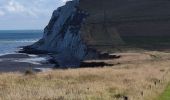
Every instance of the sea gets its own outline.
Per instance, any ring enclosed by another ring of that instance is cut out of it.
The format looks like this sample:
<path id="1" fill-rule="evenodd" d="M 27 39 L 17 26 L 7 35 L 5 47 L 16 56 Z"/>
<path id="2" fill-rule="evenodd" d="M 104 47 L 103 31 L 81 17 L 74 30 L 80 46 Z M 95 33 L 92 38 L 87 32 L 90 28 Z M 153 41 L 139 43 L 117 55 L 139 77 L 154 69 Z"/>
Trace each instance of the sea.
<path id="1" fill-rule="evenodd" d="M 15 53 L 21 48 L 18 47 L 30 45 L 39 40 L 43 35 L 43 31 L 41 30 L 0 30 L 0 55 Z"/>

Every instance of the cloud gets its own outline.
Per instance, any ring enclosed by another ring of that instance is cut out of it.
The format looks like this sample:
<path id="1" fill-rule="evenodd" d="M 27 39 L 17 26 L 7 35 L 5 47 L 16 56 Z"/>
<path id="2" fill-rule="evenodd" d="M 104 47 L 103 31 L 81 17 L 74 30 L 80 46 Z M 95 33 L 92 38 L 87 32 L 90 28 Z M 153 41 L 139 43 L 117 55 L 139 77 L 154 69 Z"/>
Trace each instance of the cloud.
<path id="1" fill-rule="evenodd" d="M 9 29 L 16 29 L 14 28 L 21 29 L 26 29 L 26 28 L 30 29 L 35 28 L 33 29 L 39 28 L 37 29 L 45 27 L 45 25 L 47 25 L 49 21 L 53 11 L 58 7 L 64 4 L 64 3 L 69 0 L 0 0 L 0 29 L 4 29 L 2 28 Z M 22 28 L 23 27 L 25 28 Z"/>
<path id="2" fill-rule="evenodd" d="M 9 1 L 7 5 L 5 7 L 7 11 L 12 12 L 23 12 L 25 9 L 23 5 L 18 2 L 12 0 L 10 1 Z"/>
<path id="3" fill-rule="evenodd" d="M 9 14 L 23 14 L 21 15 L 25 14 L 26 16 L 29 15 L 33 17 L 44 15 L 49 15 L 55 8 L 56 10 L 58 6 L 62 5 L 67 1 L 69 0 L 0 0 L 0 10 L 1 10 L 8 15 Z M 2 15 L 2 11 L 1 11 L 1 15 Z"/>
<path id="4" fill-rule="evenodd" d="M 29 8 L 30 7 L 23 4 L 18 1 L 14 0 L 16 1 L 12 0 L 9 0 L 11 1 L 8 1 L 6 5 L 5 4 L 3 8 L 8 14 L 12 14 L 10 13 L 15 14 L 22 14 L 23 15 L 24 14 L 34 16 L 38 16 L 35 14 L 37 13 L 31 10 L 33 9 Z"/>

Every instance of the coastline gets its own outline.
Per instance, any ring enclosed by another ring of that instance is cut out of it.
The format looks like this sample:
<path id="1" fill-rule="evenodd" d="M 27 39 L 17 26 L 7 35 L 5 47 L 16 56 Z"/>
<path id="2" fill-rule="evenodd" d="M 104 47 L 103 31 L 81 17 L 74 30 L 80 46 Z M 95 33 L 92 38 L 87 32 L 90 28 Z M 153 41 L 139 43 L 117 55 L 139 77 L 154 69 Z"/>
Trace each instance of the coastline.
<path id="1" fill-rule="evenodd" d="M 39 69 L 40 71 L 49 70 L 54 68 L 54 65 L 49 63 L 47 60 L 48 57 L 46 56 L 36 55 L 32 55 L 21 53 L 9 53 L 11 54 L 6 54 L 0 55 L 0 73 L 3 72 L 1 73 L 6 72 L 24 72 L 28 70 L 30 70 Z"/>
<path id="2" fill-rule="evenodd" d="M 62 97 L 67 100 L 67 98 L 70 99 L 70 95 L 74 100 L 74 98 L 79 100 L 84 99 L 91 99 L 92 95 L 94 99 L 109 100 L 113 99 L 118 100 L 123 99 L 123 97 L 127 97 L 134 100 L 151 100 L 158 97 L 166 88 L 169 83 L 170 79 L 169 80 L 170 74 L 170 53 L 161 52 L 155 51 L 144 51 L 142 52 L 137 52 L 131 53 L 133 52 L 114 53 L 114 55 L 119 55 L 122 57 L 115 59 L 91 60 L 86 62 L 99 64 L 100 62 L 104 62 L 110 65 L 103 65 L 97 66 L 86 66 L 83 68 L 75 68 L 66 70 L 60 69 L 47 72 L 29 74 L 23 73 L 18 73 L 13 71 L 12 73 L 0 73 L 1 87 L 0 99 L 5 100 L 10 99 L 14 100 L 33 99 L 37 100 L 42 99 L 57 99 Z M 8 71 L 12 71 L 12 69 L 19 68 L 15 66 L 23 66 L 20 64 L 23 64 L 25 71 L 26 65 L 25 63 L 8 63 L 4 61 L 3 62 L 7 65 L 11 67 L 6 67 Z M 18 54 L 17 55 L 6 55 L 0 58 L 4 60 L 9 58 L 12 59 L 12 56 L 14 56 L 14 59 L 24 59 L 29 57 L 28 55 Z M 14 64 L 14 68 L 13 67 L 12 64 Z M 26 66 L 29 68 L 29 65 Z M 37 68 L 37 64 L 35 68 Z"/>

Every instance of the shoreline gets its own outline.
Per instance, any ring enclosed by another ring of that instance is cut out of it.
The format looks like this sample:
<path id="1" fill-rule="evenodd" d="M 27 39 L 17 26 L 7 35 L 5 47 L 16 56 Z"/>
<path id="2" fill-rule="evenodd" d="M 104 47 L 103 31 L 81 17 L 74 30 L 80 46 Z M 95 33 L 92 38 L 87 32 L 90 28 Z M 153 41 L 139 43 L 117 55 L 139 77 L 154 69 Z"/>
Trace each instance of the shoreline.
<path id="1" fill-rule="evenodd" d="M 87 65 L 90 67 L 68 69 L 65 70 L 61 69 L 47 72 L 39 73 L 28 74 L 20 73 L 2 73 L 0 76 L 2 88 L 2 93 L 1 91 L 0 97 L 4 100 L 11 98 L 16 100 L 25 99 L 31 98 L 29 99 L 56 99 L 61 98 L 61 95 L 66 99 L 73 95 L 73 98 L 91 99 L 92 96 L 97 98 L 98 96 L 107 100 L 114 99 L 123 99 L 123 97 L 128 97 L 129 99 L 138 100 L 138 99 L 143 100 L 145 99 L 150 100 L 156 98 L 164 91 L 170 80 L 169 78 L 170 76 L 170 53 L 161 52 L 153 51 L 149 51 L 147 52 L 139 52 L 135 53 L 130 52 L 122 53 L 114 53 L 114 55 L 119 55 L 122 57 L 112 60 L 114 59 L 91 60 L 85 62 L 104 62 L 108 64 L 112 64 L 114 65 L 107 66 L 101 67 L 103 66 L 94 67 Z M 26 58 L 24 57 L 28 55 L 18 55 L 18 58 L 22 56 L 22 60 Z M 0 58 L 6 58 L 11 57 L 17 55 L 10 55 Z M 56 90 L 60 94 L 56 94 Z M 116 96 L 120 94 L 122 96 Z M 15 92 L 17 94 L 17 98 L 16 96 Z"/>
<path id="2" fill-rule="evenodd" d="M 28 54 L 20 53 L 10 53 L 6 54 L 0 55 L 0 73 L 3 72 L 1 73 L 6 72 L 24 72 L 28 70 L 38 71 L 36 70 L 39 69 L 39 71 L 45 71 L 46 69 L 48 70 L 52 69 L 51 70 L 54 68 L 54 64 L 50 64 L 47 60 L 47 56 L 32 55 Z"/>

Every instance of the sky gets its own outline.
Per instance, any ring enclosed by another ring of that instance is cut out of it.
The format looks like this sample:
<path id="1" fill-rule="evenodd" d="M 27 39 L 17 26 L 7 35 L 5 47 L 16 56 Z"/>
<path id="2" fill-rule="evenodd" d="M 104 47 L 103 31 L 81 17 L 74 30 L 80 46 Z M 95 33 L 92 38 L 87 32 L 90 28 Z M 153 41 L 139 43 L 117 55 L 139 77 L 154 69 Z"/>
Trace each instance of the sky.
<path id="1" fill-rule="evenodd" d="M 42 30 L 48 23 L 51 17 L 53 11 L 58 7 L 62 5 L 67 1 L 65 0 L 0 0 L 0 30 L 35 30 L 40 29 Z"/>

